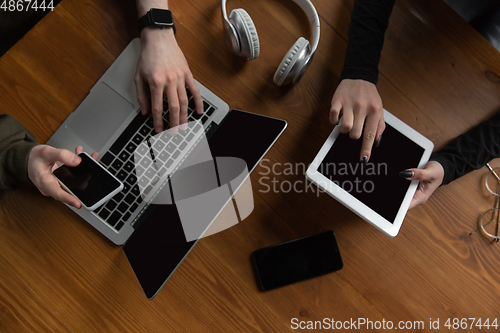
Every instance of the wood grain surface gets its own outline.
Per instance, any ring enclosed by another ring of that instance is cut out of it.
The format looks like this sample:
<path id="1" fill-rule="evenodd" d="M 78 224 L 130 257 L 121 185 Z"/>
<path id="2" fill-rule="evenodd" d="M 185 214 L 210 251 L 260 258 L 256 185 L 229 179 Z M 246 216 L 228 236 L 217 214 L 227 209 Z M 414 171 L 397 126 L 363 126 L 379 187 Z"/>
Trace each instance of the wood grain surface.
<path id="1" fill-rule="evenodd" d="M 123 252 L 59 202 L 42 196 L 34 187 L 0 193 L 0 332 L 292 332 L 292 318 L 302 321 L 347 321 L 365 318 L 373 322 L 393 321 L 395 331 L 434 331 L 428 322 L 440 319 L 440 331 L 449 331 L 444 325 L 448 318 L 479 318 L 500 321 L 500 243 L 493 243 L 480 234 L 470 236 L 483 212 L 494 206 L 494 198 L 484 189 L 485 167 L 438 189 L 426 204 L 409 211 L 398 237 L 390 239 L 330 197 L 307 186 L 302 168 L 286 173 L 287 164 L 309 165 L 333 127 L 328 121 L 329 103 L 338 83 L 347 44 L 347 33 L 354 0 L 313 0 L 321 21 L 321 40 L 314 60 L 301 81 L 290 87 L 276 87 L 271 80 L 284 54 L 299 36 L 311 37 L 306 15 L 293 3 L 283 0 L 228 1 L 228 10 L 243 7 L 252 17 L 259 33 L 262 55 L 251 63 L 231 55 L 225 46 L 221 21 L 220 0 L 171 1 L 177 29 L 177 40 L 186 57 L 195 78 L 233 107 L 287 120 L 287 129 L 251 175 L 255 204 L 253 214 L 234 227 L 201 240 L 154 300 L 147 301 Z M 378 87 L 385 108 L 434 142 L 437 149 L 500 110 L 500 54 L 441 0 L 398 0 L 393 11 L 382 54 Z M 31 130 L 44 143 L 81 102 L 95 83 L 132 39 L 138 36 L 135 3 L 130 0 L 64 0 L 0 59 L 0 112 L 13 115 Z M 345 267 L 337 272 L 267 292 L 259 292 L 249 258 L 253 250 L 328 229 L 335 230 Z M 424 326 L 416 330 L 398 329 L 398 322 L 413 324 L 422 321 Z M 494 332 L 499 330 L 474 327 L 460 331 Z M 267 191 L 272 179 L 279 185 L 280 191 Z M 266 175 L 267 166 L 275 166 L 276 174 Z M 288 184 L 296 184 L 297 191 L 287 191 Z M 365 326 L 352 331 L 376 331 Z M 500 160 L 493 160 L 492 166 L 500 166 Z"/>

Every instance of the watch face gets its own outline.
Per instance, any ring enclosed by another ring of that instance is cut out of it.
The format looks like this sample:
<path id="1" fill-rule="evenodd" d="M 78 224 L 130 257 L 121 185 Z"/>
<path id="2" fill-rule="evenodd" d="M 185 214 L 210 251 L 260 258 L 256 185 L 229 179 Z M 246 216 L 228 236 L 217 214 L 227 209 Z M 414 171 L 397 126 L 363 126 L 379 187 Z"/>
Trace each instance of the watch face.
<path id="1" fill-rule="evenodd" d="M 169 10 L 153 9 L 152 8 L 151 13 L 153 24 L 158 25 L 166 25 L 171 26 L 173 23 L 173 19 L 172 14 Z"/>

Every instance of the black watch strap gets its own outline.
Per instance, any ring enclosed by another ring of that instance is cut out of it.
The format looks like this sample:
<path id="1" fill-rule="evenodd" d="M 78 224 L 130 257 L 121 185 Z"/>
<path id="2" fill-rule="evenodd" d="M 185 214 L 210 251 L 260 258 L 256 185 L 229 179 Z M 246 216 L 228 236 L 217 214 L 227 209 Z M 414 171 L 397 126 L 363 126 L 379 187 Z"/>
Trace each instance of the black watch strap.
<path id="1" fill-rule="evenodd" d="M 176 33 L 176 29 L 173 20 L 173 16 L 170 10 L 152 8 L 143 16 L 139 20 L 139 34 L 141 33 L 142 29 L 148 26 L 153 26 L 161 28 L 173 28 L 175 35 Z"/>

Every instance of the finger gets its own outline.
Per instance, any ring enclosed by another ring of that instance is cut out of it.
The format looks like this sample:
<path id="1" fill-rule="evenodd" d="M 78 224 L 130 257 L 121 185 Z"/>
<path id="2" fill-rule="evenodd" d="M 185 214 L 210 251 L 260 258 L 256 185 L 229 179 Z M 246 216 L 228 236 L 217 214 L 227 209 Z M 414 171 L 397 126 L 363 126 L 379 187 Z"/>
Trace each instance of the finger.
<path id="1" fill-rule="evenodd" d="M 422 187 L 424 182 L 420 182 L 409 205 L 409 209 L 411 209 L 417 206 L 422 204 L 426 202 L 425 194 Z M 414 177 L 414 170 L 419 170 L 417 169 L 409 169 L 404 171 L 407 172 L 407 177 L 411 172 L 411 176 L 406 178 L 410 180 Z"/>
<path id="2" fill-rule="evenodd" d="M 65 203 L 78 209 L 80 209 L 82 205 L 80 201 L 77 198 L 70 194 L 64 191 L 64 190 L 60 188 L 52 195 L 51 195 L 53 198 L 57 200 Z"/>
<path id="3" fill-rule="evenodd" d="M 362 160 L 365 156 L 367 161 L 370 159 L 372 149 L 376 136 L 378 129 L 379 123 L 378 119 L 374 119 L 374 117 L 366 117 L 363 133 L 363 140 L 360 155 L 360 160 Z"/>
<path id="4" fill-rule="evenodd" d="M 177 87 L 178 91 L 178 95 L 180 108 L 180 112 L 179 116 L 180 124 L 186 124 L 188 120 L 188 100 L 185 86 L 184 82 L 179 82 Z"/>
<path id="5" fill-rule="evenodd" d="M 383 132 L 385 131 L 386 126 L 385 121 L 382 113 L 382 117 L 380 118 L 376 136 L 376 142 L 375 144 L 377 148 L 380 144 L 382 139 Z"/>
<path id="6" fill-rule="evenodd" d="M 191 74 L 190 76 L 186 78 L 186 84 L 188 87 L 193 97 L 195 104 L 196 111 L 198 114 L 202 114 L 204 110 L 203 101 L 201 97 L 200 90 Z"/>
<path id="7" fill-rule="evenodd" d="M 363 112 L 359 112 L 354 116 L 352 128 L 349 132 L 349 134 L 350 138 L 356 140 L 360 138 L 361 138 L 363 131 L 363 127 L 365 126 L 366 114 L 362 113 Z"/>
<path id="8" fill-rule="evenodd" d="M 353 110 L 350 108 L 346 108 L 345 106 L 342 110 L 342 121 L 341 130 L 340 128 L 341 133 L 345 134 L 350 132 L 353 126 L 353 119 L 354 121 Z"/>
<path id="9" fill-rule="evenodd" d="M 418 195 L 422 193 L 416 192 L 410 204 L 409 209 L 411 209 L 422 204 L 426 202 L 426 200 L 425 196 Z"/>
<path id="10" fill-rule="evenodd" d="M 423 169 L 411 168 L 413 169 L 408 169 L 403 172 L 406 172 L 407 173 L 404 178 L 409 179 L 407 180 L 426 181 L 430 180 L 428 178 L 427 171 Z"/>
<path id="11" fill-rule="evenodd" d="M 137 97 L 138 102 L 141 109 L 141 113 L 144 115 L 148 114 L 150 110 L 150 104 L 148 86 L 141 76 L 137 74 L 134 79 L 136 87 Z"/>
<path id="12" fill-rule="evenodd" d="M 331 105 L 329 118 L 330 122 L 334 125 L 336 125 L 339 123 L 340 119 L 340 113 L 342 108 L 342 104 L 339 100 L 335 99 L 332 99 L 332 103 Z"/>
<path id="13" fill-rule="evenodd" d="M 94 160 L 98 160 L 100 155 L 98 152 L 95 152 L 91 154 L 91 156 Z"/>
<path id="14" fill-rule="evenodd" d="M 75 154 L 77 154 L 77 155 L 83 152 L 83 147 L 81 146 L 79 146 L 75 148 Z"/>
<path id="15" fill-rule="evenodd" d="M 178 95 L 177 90 L 177 86 L 173 85 L 171 85 L 167 87 L 167 94 L 169 106 L 170 118 L 170 127 L 172 128 L 176 128 L 179 124 L 179 119 L 180 107 Z M 185 90 L 184 87 L 183 90 Z"/>
<path id="16" fill-rule="evenodd" d="M 81 205 L 80 201 L 75 197 L 62 189 L 55 177 L 52 176 L 51 179 L 47 179 L 47 178 L 42 181 L 43 185 L 41 186 L 40 190 L 45 196 L 50 196 L 56 200 L 61 201 L 67 204 L 79 209 Z"/>
<path id="17" fill-rule="evenodd" d="M 179 126 L 174 126 L 176 127 L 170 127 L 169 131 L 170 135 L 174 136 L 178 134 L 179 128 Z"/>
<path id="18" fill-rule="evenodd" d="M 156 86 L 151 88 L 152 102 L 151 100 L 152 110 L 153 121 L 154 127 L 156 132 L 159 133 L 163 131 L 163 87 Z M 169 97 L 169 104 L 170 102 L 170 95 Z"/>
<path id="19" fill-rule="evenodd" d="M 428 188 L 428 185 L 426 181 L 420 181 L 420 182 L 412 200 L 410 204 L 410 205 L 409 209 L 413 208 L 419 205 L 425 204 L 434 190 Z"/>

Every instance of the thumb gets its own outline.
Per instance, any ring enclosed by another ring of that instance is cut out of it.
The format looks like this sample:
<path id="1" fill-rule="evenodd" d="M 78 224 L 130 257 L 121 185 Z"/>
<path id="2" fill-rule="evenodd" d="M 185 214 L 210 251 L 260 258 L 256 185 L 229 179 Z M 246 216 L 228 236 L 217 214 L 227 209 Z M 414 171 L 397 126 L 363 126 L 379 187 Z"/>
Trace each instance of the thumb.
<path id="1" fill-rule="evenodd" d="M 64 149 L 58 149 L 51 147 L 52 149 L 48 150 L 46 154 L 45 158 L 47 162 L 52 163 L 59 162 L 68 166 L 72 166 L 72 167 L 76 166 L 81 163 L 81 159 L 79 156 L 72 152 L 68 150 Z"/>
<path id="2" fill-rule="evenodd" d="M 415 180 L 420 181 L 425 179 L 426 177 L 426 170 L 413 168 L 411 169 L 407 169 L 399 173 L 400 176 L 409 180 Z"/>

